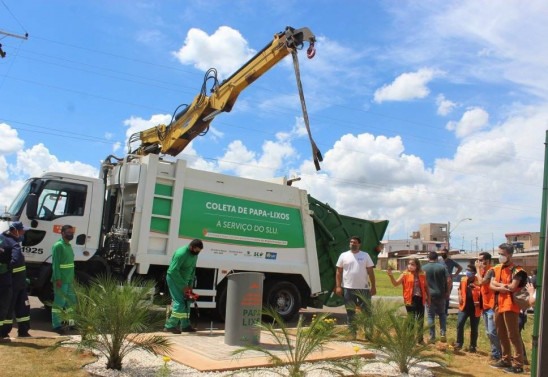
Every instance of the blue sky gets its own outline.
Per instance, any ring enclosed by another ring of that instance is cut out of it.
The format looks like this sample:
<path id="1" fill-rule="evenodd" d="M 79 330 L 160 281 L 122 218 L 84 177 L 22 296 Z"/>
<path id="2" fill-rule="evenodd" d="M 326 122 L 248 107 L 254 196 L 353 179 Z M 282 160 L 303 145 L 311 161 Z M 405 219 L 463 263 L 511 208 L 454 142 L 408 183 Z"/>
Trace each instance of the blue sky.
<path id="1" fill-rule="evenodd" d="M 401 240 L 425 222 L 456 222 L 471 217 L 453 230 L 453 244 L 467 248 L 478 237 L 478 247 L 487 249 L 504 240 L 504 232 L 539 231 L 545 135 L 548 123 L 548 48 L 544 40 L 548 33 L 548 3 L 540 1 L 423 1 L 419 2 L 389 1 L 187 1 L 0 1 L 0 30 L 18 34 L 30 33 L 27 41 L 7 36 L 0 40 L 7 55 L 0 63 L 0 206 L 8 205 L 26 178 L 51 170 L 97 176 L 99 164 L 108 154 L 124 155 L 129 134 L 168 121 L 177 105 L 190 102 L 199 91 L 206 68 L 215 67 L 225 78 L 287 26 L 311 28 L 318 40 L 316 57 L 311 60 L 300 54 L 302 80 L 314 138 L 324 156 L 321 172 L 315 172 L 303 123 L 291 59 L 284 60 L 243 92 L 231 112 L 217 116 L 208 134 L 195 140 L 179 156 L 197 168 L 260 179 L 301 176 L 298 186 L 347 215 L 366 218 L 391 220 L 387 237 Z"/>

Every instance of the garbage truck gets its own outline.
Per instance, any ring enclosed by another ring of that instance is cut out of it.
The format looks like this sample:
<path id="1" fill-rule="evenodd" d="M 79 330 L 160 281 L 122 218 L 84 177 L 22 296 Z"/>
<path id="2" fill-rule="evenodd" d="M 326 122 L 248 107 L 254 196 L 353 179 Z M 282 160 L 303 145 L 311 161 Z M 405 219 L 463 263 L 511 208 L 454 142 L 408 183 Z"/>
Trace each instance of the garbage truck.
<path id="1" fill-rule="evenodd" d="M 301 307 L 320 307 L 325 304 L 341 304 L 335 300 L 328 301 L 335 284 L 335 264 L 340 252 L 347 249 L 350 235 L 361 236 L 364 250 L 374 250 L 384 235 L 389 222 L 363 220 L 339 214 L 328 205 L 315 199 L 284 178 L 268 182 L 197 170 L 189 167 L 185 160 L 175 158 L 194 138 L 207 132 L 210 122 L 221 112 L 230 112 L 240 92 L 289 54 L 293 56 L 299 89 L 297 51 L 308 41 L 307 57 L 315 57 L 314 36 L 308 28 L 295 29 L 288 26 L 231 76 L 220 83 L 214 69 L 207 72 L 200 92 L 190 104 L 174 115 L 169 125 L 159 125 L 132 135 L 128 141 L 128 153 L 122 158 L 108 156 L 102 163 L 99 178 L 52 172 L 28 180 L 1 219 L 7 222 L 19 220 L 32 228 L 25 233 L 22 247 L 27 263 L 27 274 L 31 281 L 31 292 L 46 303 L 52 300 L 51 271 L 51 247 L 60 237 L 61 226 L 69 224 L 75 227 L 74 249 L 76 279 L 84 284 L 99 274 L 113 274 L 127 280 L 138 276 L 155 280 L 159 291 L 164 290 L 165 275 L 174 251 L 195 238 L 203 239 L 205 246 L 198 259 L 194 292 L 200 296 L 199 307 L 213 309 L 224 318 L 226 303 L 227 275 L 234 272 L 260 272 L 264 274 L 263 297 L 265 305 L 273 306 L 285 320 L 293 317 Z M 318 170 L 322 158 L 307 125 L 314 163 Z M 307 120 L 304 96 L 300 96 L 306 124 Z M 208 92 L 205 85 L 212 81 L 213 86 Z"/>
<path id="2" fill-rule="evenodd" d="M 335 285 L 336 260 L 341 252 L 347 250 L 350 236 L 357 235 L 363 239 L 363 250 L 373 250 L 384 236 L 389 221 L 369 221 L 339 214 L 332 208 L 309 195 L 305 190 L 289 185 L 287 179 L 264 181 L 232 176 L 190 168 L 184 159 L 168 161 L 155 154 L 144 156 L 129 155 L 122 159 L 109 158 L 102 163 L 102 177 L 96 178 L 60 173 L 49 173 L 28 180 L 2 219 L 12 221 L 18 220 L 31 227 L 24 236 L 22 248 L 26 258 L 28 275 L 31 280 L 31 292 L 45 302 L 51 301 L 51 247 L 60 237 L 60 229 L 65 223 L 75 227 L 74 248 L 76 279 L 84 283 L 101 274 L 114 274 L 124 280 L 139 276 L 157 281 L 160 291 L 173 253 L 196 237 L 203 240 L 205 246 L 198 259 L 194 292 L 199 295 L 198 307 L 214 309 L 223 318 L 226 305 L 227 275 L 234 272 L 261 272 L 265 275 L 263 295 L 264 304 L 274 307 L 286 319 L 292 318 L 303 307 L 320 307 L 326 303 Z"/>

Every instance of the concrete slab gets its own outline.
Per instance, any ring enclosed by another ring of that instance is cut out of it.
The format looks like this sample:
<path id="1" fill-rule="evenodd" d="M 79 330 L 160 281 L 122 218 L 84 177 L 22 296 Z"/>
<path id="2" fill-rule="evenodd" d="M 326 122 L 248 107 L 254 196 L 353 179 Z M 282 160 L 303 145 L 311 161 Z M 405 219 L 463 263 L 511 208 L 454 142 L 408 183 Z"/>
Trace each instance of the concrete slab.
<path id="1" fill-rule="evenodd" d="M 198 332 L 190 334 L 184 333 L 180 335 L 166 335 L 174 344 L 172 354 L 168 356 L 174 361 L 181 363 L 200 371 L 223 371 L 257 367 L 271 366 L 270 360 L 263 353 L 256 351 L 247 351 L 238 355 L 231 354 L 241 346 L 232 346 L 224 344 L 224 331 L 208 331 L 206 332 Z M 312 354 L 306 361 L 315 361 L 331 359 L 349 358 L 356 355 L 367 358 L 375 358 L 374 353 L 361 349 L 356 353 L 351 345 L 347 342 L 332 341 L 322 350 Z M 269 333 L 261 332 L 260 345 L 282 359 L 286 360 L 284 348 L 277 343 Z"/>

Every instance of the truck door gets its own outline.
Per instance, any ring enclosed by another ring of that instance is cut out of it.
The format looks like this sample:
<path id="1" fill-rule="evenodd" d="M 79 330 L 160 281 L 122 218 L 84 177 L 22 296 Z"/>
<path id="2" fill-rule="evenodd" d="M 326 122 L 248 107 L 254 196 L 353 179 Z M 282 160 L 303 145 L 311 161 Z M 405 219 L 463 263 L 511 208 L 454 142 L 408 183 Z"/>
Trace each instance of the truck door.
<path id="1" fill-rule="evenodd" d="M 90 258 L 84 255 L 84 251 L 88 250 L 92 256 L 96 249 L 96 243 L 92 245 L 93 250 L 87 249 L 87 243 L 91 241 L 89 234 L 90 210 L 91 204 L 87 196 L 91 194 L 92 186 L 91 182 L 70 182 L 58 180 L 47 180 L 38 195 L 36 216 L 33 220 L 36 226 L 27 232 L 23 246 L 27 260 L 38 262 L 47 260 L 51 253 L 51 247 L 60 237 L 60 230 L 63 225 L 68 224 L 75 227 L 75 238 L 72 243 L 75 254 L 75 260 L 84 260 Z"/>

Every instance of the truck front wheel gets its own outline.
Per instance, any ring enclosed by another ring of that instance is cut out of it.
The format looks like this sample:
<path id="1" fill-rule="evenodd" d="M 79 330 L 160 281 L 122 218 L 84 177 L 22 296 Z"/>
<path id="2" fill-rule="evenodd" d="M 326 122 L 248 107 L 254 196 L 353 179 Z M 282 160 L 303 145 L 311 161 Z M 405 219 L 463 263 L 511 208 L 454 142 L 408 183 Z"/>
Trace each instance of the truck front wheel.
<path id="1" fill-rule="evenodd" d="M 298 312 L 301 307 L 301 296 L 299 291 L 295 285 L 291 282 L 285 281 L 274 281 L 276 282 L 267 283 L 265 287 L 265 305 L 275 309 L 285 321 L 291 320 Z"/>

